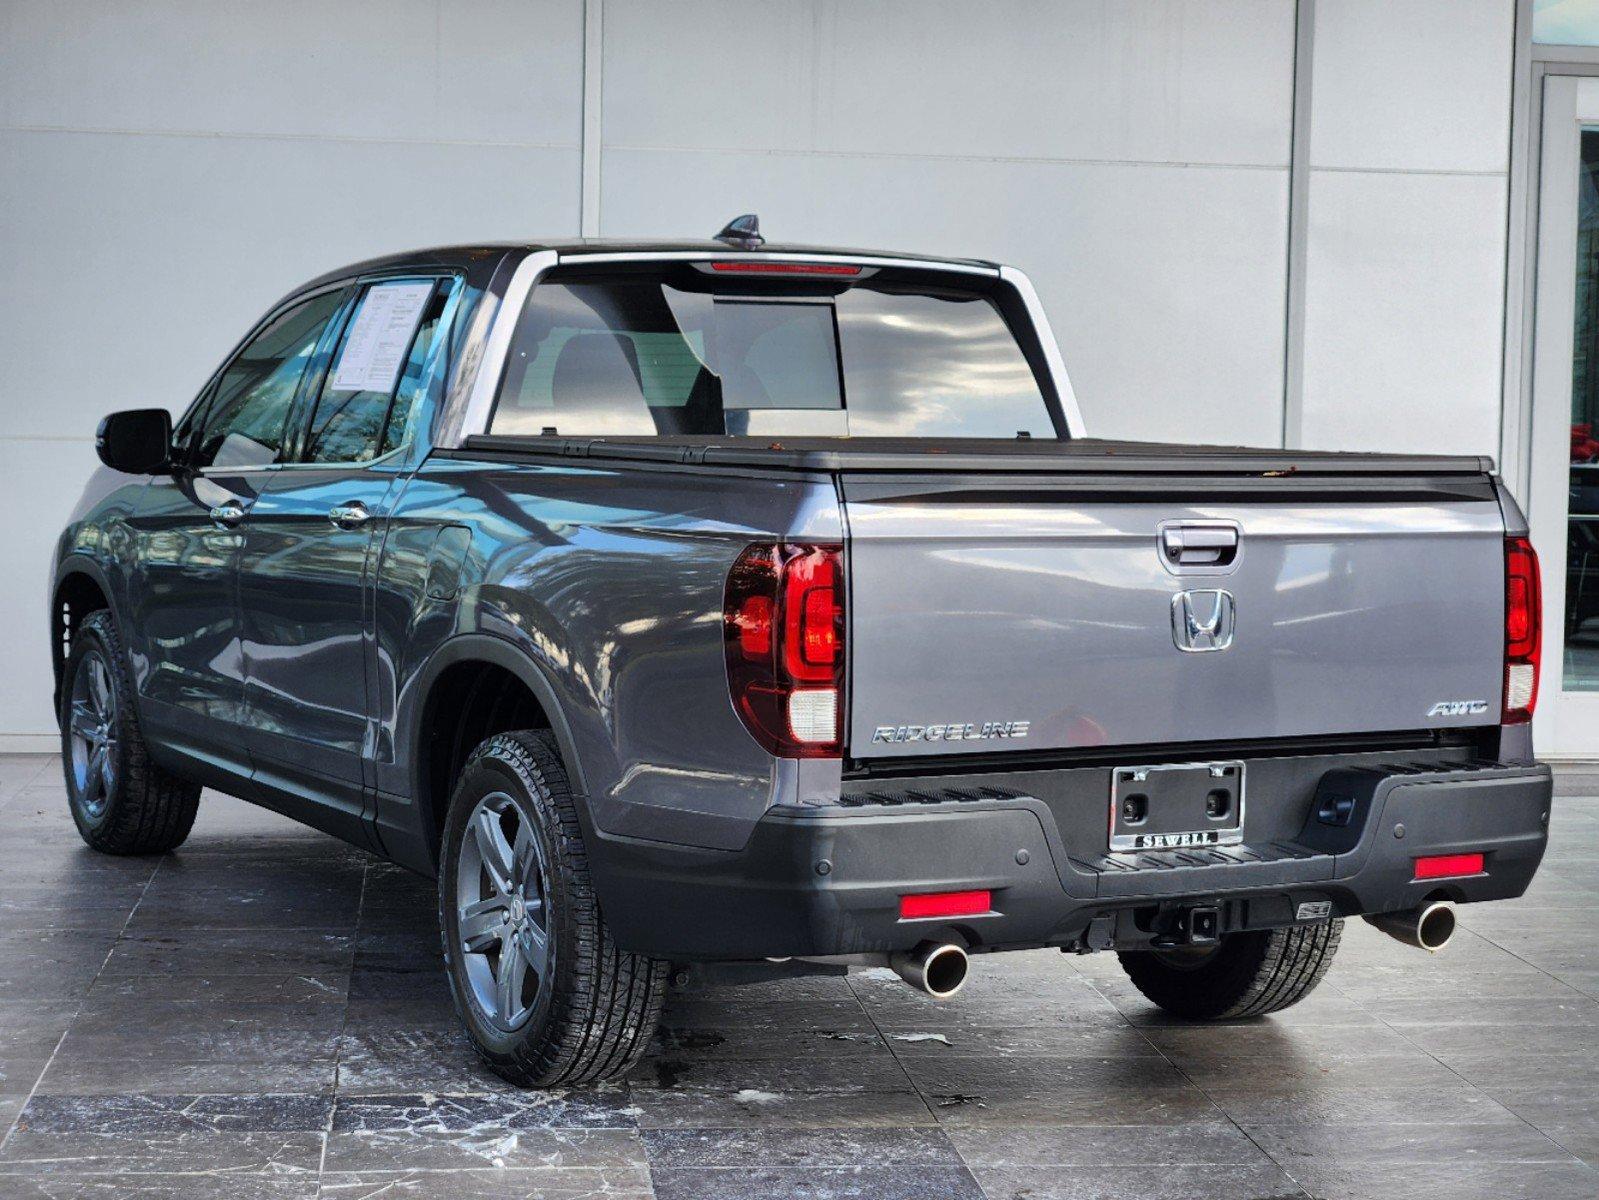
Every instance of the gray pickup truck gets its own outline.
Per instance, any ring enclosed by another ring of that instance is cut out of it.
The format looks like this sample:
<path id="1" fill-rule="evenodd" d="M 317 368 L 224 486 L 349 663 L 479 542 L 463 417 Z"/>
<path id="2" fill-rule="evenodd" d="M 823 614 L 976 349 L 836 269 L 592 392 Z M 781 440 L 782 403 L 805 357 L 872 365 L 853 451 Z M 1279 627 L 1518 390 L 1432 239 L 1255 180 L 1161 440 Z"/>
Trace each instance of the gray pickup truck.
<path id="1" fill-rule="evenodd" d="M 462 1021 L 490 1066 L 522 1085 L 576 1084 L 624 1074 L 648 1044 L 671 981 L 759 979 L 884 963 L 934 998 L 954 995 L 973 955 L 1020 948 L 1115 952 L 1150 1001 L 1196 1021 L 1262 1015 L 1297 1002 L 1324 976 L 1347 916 L 1364 915 L 1407 942 L 1436 950 L 1453 931 L 1453 905 L 1522 895 L 1546 848 L 1552 778 L 1530 755 L 1539 650 L 1539 577 L 1523 517 L 1484 459 L 1207 448 L 1089 440 L 1035 290 L 1019 271 L 987 262 L 764 245 L 746 221 L 712 242 L 466 246 L 382 258 L 323 275 L 275 305 L 225 360 L 175 427 L 164 408 L 114 412 L 99 428 L 100 469 L 58 543 L 50 589 L 58 707 L 72 814 L 88 845 L 113 855 L 171 851 L 188 835 L 203 785 L 270 807 L 438 880 L 443 957 Z"/>

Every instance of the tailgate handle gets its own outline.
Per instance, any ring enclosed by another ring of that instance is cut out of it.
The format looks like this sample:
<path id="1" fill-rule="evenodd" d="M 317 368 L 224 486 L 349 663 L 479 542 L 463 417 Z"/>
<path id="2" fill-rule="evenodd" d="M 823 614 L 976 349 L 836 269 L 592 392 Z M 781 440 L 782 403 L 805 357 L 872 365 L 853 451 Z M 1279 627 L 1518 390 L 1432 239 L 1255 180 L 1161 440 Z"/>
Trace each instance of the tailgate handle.
<path id="1" fill-rule="evenodd" d="M 1168 562 L 1173 565 L 1190 566 L 1226 566 L 1236 558 L 1239 538 L 1238 529 L 1228 526 L 1190 526 L 1174 525 L 1161 529 L 1162 548 Z"/>

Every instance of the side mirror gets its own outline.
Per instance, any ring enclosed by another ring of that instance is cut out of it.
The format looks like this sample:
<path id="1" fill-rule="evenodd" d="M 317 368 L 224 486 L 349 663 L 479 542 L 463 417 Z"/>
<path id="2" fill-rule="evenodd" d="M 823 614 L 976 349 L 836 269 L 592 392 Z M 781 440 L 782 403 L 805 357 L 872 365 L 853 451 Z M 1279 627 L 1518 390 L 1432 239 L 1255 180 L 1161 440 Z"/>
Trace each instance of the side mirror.
<path id="1" fill-rule="evenodd" d="M 99 424 L 96 435 L 96 449 L 101 462 L 114 470 L 129 474 L 152 474 L 164 470 L 169 464 L 172 432 L 171 417 L 166 409 L 151 408 L 120 411 L 107 415 Z"/>

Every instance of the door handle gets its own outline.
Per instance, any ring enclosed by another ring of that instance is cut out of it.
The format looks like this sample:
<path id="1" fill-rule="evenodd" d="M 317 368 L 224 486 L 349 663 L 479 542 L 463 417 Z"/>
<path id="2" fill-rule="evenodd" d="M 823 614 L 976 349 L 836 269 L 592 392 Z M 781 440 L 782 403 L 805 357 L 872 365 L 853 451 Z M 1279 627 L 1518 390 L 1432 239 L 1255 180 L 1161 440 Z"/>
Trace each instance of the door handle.
<path id="1" fill-rule="evenodd" d="M 345 504 L 338 504 L 329 509 L 328 518 L 335 527 L 348 530 L 358 528 L 371 519 L 372 514 L 361 500 Z"/>
<path id="2" fill-rule="evenodd" d="M 1226 566 L 1236 557 L 1239 541 L 1238 529 L 1229 526 L 1203 525 L 1168 525 L 1161 530 L 1162 549 L 1169 564 L 1186 566 Z"/>
<path id="3" fill-rule="evenodd" d="M 247 513 L 247 506 L 236 500 L 228 500 L 210 509 L 209 514 L 211 521 L 219 527 L 228 528 L 236 526 L 243 521 Z"/>

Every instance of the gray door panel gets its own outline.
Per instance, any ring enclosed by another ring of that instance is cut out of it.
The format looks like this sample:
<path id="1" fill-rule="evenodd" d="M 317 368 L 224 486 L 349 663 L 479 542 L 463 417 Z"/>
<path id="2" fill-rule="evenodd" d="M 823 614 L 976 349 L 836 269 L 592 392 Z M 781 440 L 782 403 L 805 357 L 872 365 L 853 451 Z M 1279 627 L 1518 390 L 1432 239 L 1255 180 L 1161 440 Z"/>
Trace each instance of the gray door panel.
<path id="1" fill-rule="evenodd" d="M 252 511 L 240 562 L 241 645 L 248 680 L 244 689 L 249 745 L 257 761 L 291 777 L 321 778 L 360 788 L 364 783 L 369 705 L 366 669 L 369 634 L 368 558 L 381 529 L 392 473 L 340 465 L 326 468 L 298 467 L 279 470 Z M 335 523 L 330 513 L 362 505 L 368 517 Z"/>
<path id="2" fill-rule="evenodd" d="M 134 540 L 129 557 L 131 574 L 124 632 L 141 701 L 141 715 L 157 735 L 186 742 L 211 740 L 236 750 L 234 757 L 241 768 L 249 762 L 237 730 L 243 718 L 244 673 L 240 642 L 237 584 L 238 555 L 245 535 L 242 521 L 229 524 L 212 515 L 231 516 L 230 507 L 247 514 L 256 499 L 263 472 L 217 473 L 203 475 L 158 476 L 151 481 L 127 523 Z"/>

